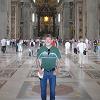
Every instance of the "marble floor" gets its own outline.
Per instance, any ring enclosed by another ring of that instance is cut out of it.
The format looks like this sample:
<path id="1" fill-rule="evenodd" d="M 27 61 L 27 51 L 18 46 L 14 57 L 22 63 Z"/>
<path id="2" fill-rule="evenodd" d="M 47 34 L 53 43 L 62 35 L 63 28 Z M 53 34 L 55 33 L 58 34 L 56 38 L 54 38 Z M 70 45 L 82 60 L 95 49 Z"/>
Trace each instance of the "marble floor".
<path id="1" fill-rule="evenodd" d="M 64 54 L 64 50 L 62 49 L 61 48 L 61 53 L 62 57 L 61 62 L 61 71 L 57 77 L 56 97 L 56 100 L 100 100 L 100 56 L 97 55 L 99 54 L 95 54 L 91 51 L 89 51 L 85 58 L 83 68 L 80 68 L 78 61 L 78 56 L 74 56 L 71 52 L 67 55 Z M 0 51 L 0 100 L 41 100 L 40 97 L 40 89 L 39 80 L 36 73 L 37 71 L 35 60 L 36 58 L 36 52 L 35 55 L 30 57 L 28 54 L 28 49 L 24 49 L 23 53 L 16 53 L 14 48 L 8 48 L 6 53 L 4 54 L 3 55 Z M 49 100 L 49 87 L 47 90 L 48 98 L 47 96 L 48 100 Z M 34 53 L 36 50 L 36 48 L 34 48 Z"/>

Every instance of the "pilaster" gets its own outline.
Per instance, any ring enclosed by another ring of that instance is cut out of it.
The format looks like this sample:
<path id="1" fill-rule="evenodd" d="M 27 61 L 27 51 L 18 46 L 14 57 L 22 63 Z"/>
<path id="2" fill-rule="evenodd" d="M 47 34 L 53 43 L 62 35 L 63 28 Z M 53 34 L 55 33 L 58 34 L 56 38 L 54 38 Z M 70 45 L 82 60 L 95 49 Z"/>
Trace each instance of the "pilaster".
<path id="1" fill-rule="evenodd" d="M 19 38 L 19 31 L 20 27 L 18 26 L 20 26 L 19 13 L 19 1 L 17 0 L 12 0 L 11 3 L 11 31 L 10 38 L 15 38 L 13 39 Z"/>
<path id="2" fill-rule="evenodd" d="M 68 2 L 64 2 L 63 5 L 63 29 L 64 39 L 70 39 L 69 28 L 69 20 L 70 12 L 69 3 Z"/>
<path id="3" fill-rule="evenodd" d="M 91 40 L 98 39 L 99 37 L 99 26 L 98 13 L 98 0 L 88 0 L 86 1 L 87 5 L 87 37 Z"/>
<path id="4" fill-rule="evenodd" d="M 83 37 L 83 0 L 75 0 L 75 39 L 79 39 L 79 37 Z"/>

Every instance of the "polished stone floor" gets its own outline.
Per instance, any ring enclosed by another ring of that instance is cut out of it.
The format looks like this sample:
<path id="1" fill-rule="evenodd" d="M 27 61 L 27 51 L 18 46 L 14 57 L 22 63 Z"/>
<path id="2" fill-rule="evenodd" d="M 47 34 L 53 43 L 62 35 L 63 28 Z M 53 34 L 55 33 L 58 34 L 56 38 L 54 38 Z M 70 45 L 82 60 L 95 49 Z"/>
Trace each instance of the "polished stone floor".
<path id="1" fill-rule="evenodd" d="M 89 51 L 85 58 L 83 68 L 80 68 L 78 61 L 78 55 L 74 56 L 73 53 L 68 53 L 70 54 L 66 55 L 65 56 L 63 48 L 60 48 L 62 57 L 61 62 L 61 71 L 57 77 L 56 97 L 56 100 L 100 100 L 100 56 L 97 54 L 95 54 L 91 51 Z M 36 73 L 37 71 L 35 60 L 36 58 L 36 52 L 34 56 L 29 57 L 28 54 L 28 49 L 24 49 L 23 53 L 16 53 L 14 48 L 8 48 L 6 53 L 4 54 L 3 55 L 0 51 L 0 100 L 41 100 L 40 97 L 40 89 L 39 80 Z M 48 98 L 47 96 L 48 100 L 49 100 L 49 87 L 47 90 Z M 34 48 L 34 53 L 36 50 L 36 48 Z"/>

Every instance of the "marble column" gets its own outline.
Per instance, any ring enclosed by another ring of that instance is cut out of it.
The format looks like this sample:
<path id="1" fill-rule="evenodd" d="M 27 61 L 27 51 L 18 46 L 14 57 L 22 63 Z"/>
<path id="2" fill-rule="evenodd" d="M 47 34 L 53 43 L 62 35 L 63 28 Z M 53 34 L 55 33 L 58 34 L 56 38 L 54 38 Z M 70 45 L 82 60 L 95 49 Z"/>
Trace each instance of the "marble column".
<path id="1" fill-rule="evenodd" d="M 32 23 L 32 4 L 30 2 L 30 32 L 29 39 L 30 39 L 34 38 L 31 36 L 33 36 Z"/>
<path id="2" fill-rule="evenodd" d="M 19 38 L 20 34 L 20 11 L 19 0 L 18 0 L 16 4 L 16 38 Z"/>
<path id="3" fill-rule="evenodd" d="M 23 2 L 20 2 L 20 37 L 23 37 L 23 27 L 24 23 L 23 16 Z"/>
<path id="4" fill-rule="evenodd" d="M 64 34 L 63 34 L 63 5 L 61 5 L 58 7 L 58 14 L 60 14 L 60 16 L 59 17 L 61 18 L 59 19 L 60 21 L 58 22 L 58 27 L 59 27 L 59 37 L 63 39 L 64 38 Z M 58 17 L 58 16 L 57 17 Z M 58 18 L 57 18 L 58 19 Z"/>
<path id="5" fill-rule="evenodd" d="M 14 39 L 19 38 L 20 28 L 20 21 L 19 8 L 19 0 L 15 0 L 15 1 L 12 0 L 11 3 L 11 29 L 10 38 Z"/>
<path id="6" fill-rule="evenodd" d="M 79 37 L 83 37 L 83 4 L 82 0 L 75 0 L 75 39 L 79 39 Z"/>
<path id="7" fill-rule="evenodd" d="M 86 0 L 83 0 L 83 37 L 84 39 L 87 38 L 87 11 Z"/>
<path id="8" fill-rule="evenodd" d="M 32 24 L 32 35 L 33 39 L 38 36 L 38 30 L 37 25 L 38 27 L 38 21 L 37 14 L 34 12 L 36 12 L 35 9 L 37 9 L 33 7 L 33 12 L 35 15 L 35 19 L 33 23 Z"/>
<path id="9" fill-rule="evenodd" d="M 5 38 L 3 37 L 7 37 L 7 23 L 8 25 L 7 12 L 8 12 L 7 9 L 7 3 L 8 5 L 7 0 L 0 0 L 0 39 Z"/>
<path id="10" fill-rule="evenodd" d="M 8 2 L 8 8 L 7 6 L 8 10 L 8 14 L 7 12 L 8 16 L 7 14 L 8 18 L 7 16 L 8 20 L 8 26 L 7 24 L 8 28 L 7 38 L 10 39 L 11 37 L 11 0 L 7 0 Z"/>
<path id="11" fill-rule="evenodd" d="M 39 36 L 40 30 L 40 15 L 38 15 L 38 24 L 37 22 L 38 26 L 37 24 L 38 29 L 38 33 L 37 36 Z"/>
<path id="12" fill-rule="evenodd" d="M 53 31 L 52 36 L 56 36 L 55 29 L 56 28 L 55 25 L 55 15 L 53 15 Z"/>
<path id="13" fill-rule="evenodd" d="M 60 17 L 61 20 L 59 24 L 59 34 L 60 38 L 64 39 L 62 38 L 64 38 L 63 27 L 63 20 L 62 13 L 64 12 L 60 13 L 61 19 Z"/>
<path id="14" fill-rule="evenodd" d="M 64 39 L 70 39 L 69 28 L 69 18 L 70 12 L 68 11 L 70 11 L 69 7 L 69 3 L 68 2 L 64 2 L 63 7 L 64 7 L 63 10 L 63 29 Z"/>
<path id="15" fill-rule="evenodd" d="M 97 7 L 98 3 L 97 1 L 99 0 L 86 0 L 87 6 L 87 38 L 91 40 L 98 39 L 99 37 L 99 25 L 98 22 L 99 24 L 98 17 L 98 5 Z"/>
<path id="16" fill-rule="evenodd" d="M 31 32 L 32 27 L 31 29 L 32 24 L 31 21 L 32 23 L 31 18 L 32 20 L 31 9 L 31 4 L 27 1 L 28 2 L 23 2 L 22 11 L 22 17 L 21 15 L 22 22 L 22 34 L 21 32 L 22 36 L 21 38 L 26 39 L 30 39 L 31 35 L 29 34 L 33 34 Z"/>
<path id="17" fill-rule="evenodd" d="M 76 22 L 77 18 L 77 5 L 76 7 L 77 2 L 75 1 L 74 0 L 75 10 L 75 33 L 74 37 L 76 40 L 78 36 L 76 35 L 78 35 L 77 28 L 77 20 Z"/>

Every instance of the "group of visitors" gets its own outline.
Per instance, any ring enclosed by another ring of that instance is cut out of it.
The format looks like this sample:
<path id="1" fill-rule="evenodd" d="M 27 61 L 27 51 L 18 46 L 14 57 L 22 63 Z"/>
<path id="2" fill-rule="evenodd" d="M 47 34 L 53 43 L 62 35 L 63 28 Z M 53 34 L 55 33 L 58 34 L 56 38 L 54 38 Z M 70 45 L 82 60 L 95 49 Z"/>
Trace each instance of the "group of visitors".
<path id="1" fill-rule="evenodd" d="M 60 61 L 61 55 L 59 49 L 58 49 L 62 42 L 60 42 L 56 39 L 52 39 L 51 36 L 47 36 L 44 40 L 36 39 L 38 40 L 33 40 L 33 39 L 25 41 L 26 40 L 10 40 L 3 38 L 5 39 L 1 39 L 1 51 L 4 53 L 6 53 L 6 47 L 9 46 L 13 46 L 11 47 L 15 46 L 16 48 L 16 52 L 22 52 L 23 50 L 23 45 L 26 45 L 28 47 L 29 51 L 29 56 L 32 56 L 34 52 L 34 46 L 35 48 L 37 43 L 38 44 L 37 47 L 38 48 L 37 53 L 37 60 L 36 60 L 38 68 L 38 74 L 40 81 L 41 92 L 41 96 L 42 100 L 46 100 L 47 96 L 46 90 L 47 88 L 47 80 L 49 80 L 50 88 L 50 100 L 55 100 L 55 96 L 56 80 L 56 74 L 57 74 L 59 70 L 58 70 L 60 66 Z M 84 42 L 82 38 L 80 38 L 77 42 L 76 40 L 70 41 L 66 40 L 64 44 L 65 49 L 65 53 L 66 55 L 70 53 L 71 52 L 76 55 L 78 54 L 79 56 L 79 62 L 81 69 L 83 66 L 86 53 L 90 47 L 89 40 L 87 39 L 86 38 Z M 97 49 L 100 53 L 100 41 L 98 41 L 94 40 L 93 44 L 94 48 L 94 52 L 97 52 Z"/>
<path id="2" fill-rule="evenodd" d="M 79 40 L 68 40 L 70 41 L 66 40 L 64 45 L 65 47 L 65 54 L 73 53 L 73 55 L 74 55 L 78 54 L 79 63 L 81 68 L 83 67 L 84 61 L 86 61 L 86 59 L 85 58 L 87 57 L 85 57 L 87 53 L 88 53 L 89 50 L 93 51 L 99 55 L 100 55 L 100 41 L 99 40 L 95 40 L 92 42 L 86 38 L 84 41 L 81 37 Z"/>
<path id="3" fill-rule="evenodd" d="M 94 40 L 93 44 L 94 48 L 94 52 L 96 53 L 100 53 L 100 40 Z"/>
<path id="4" fill-rule="evenodd" d="M 88 46 L 86 42 L 85 43 L 81 37 L 79 41 L 77 41 L 75 40 L 71 42 L 67 40 L 65 43 L 65 54 L 73 53 L 73 55 L 74 55 L 78 54 L 79 56 L 79 61 L 80 67 L 83 67 L 84 58 L 88 49 L 87 50 L 88 47 L 86 46 Z"/>

